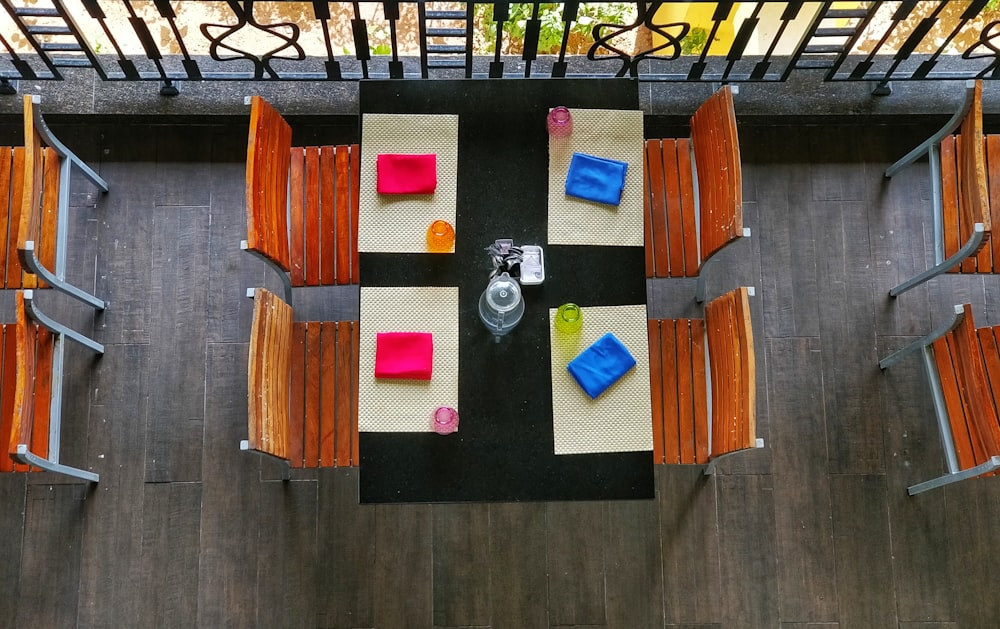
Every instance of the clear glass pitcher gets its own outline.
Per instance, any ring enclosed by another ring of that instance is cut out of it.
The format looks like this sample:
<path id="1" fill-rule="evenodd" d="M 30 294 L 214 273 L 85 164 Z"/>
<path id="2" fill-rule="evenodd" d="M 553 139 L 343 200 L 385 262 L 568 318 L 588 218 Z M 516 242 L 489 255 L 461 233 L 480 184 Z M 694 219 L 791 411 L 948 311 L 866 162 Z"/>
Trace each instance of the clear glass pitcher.
<path id="1" fill-rule="evenodd" d="M 505 272 L 491 280 L 481 295 L 479 302 L 479 316 L 485 326 L 496 336 L 498 341 L 500 337 L 510 332 L 520 321 L 524 312 L 524 304 L 519 283 Z"/>

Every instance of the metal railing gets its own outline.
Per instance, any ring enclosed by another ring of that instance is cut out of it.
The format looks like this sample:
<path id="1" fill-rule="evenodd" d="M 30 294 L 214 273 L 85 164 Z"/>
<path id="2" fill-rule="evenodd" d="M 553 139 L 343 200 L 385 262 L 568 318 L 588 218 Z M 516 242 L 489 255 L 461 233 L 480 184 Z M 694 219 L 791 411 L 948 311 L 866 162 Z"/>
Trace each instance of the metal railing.
<path id="1" fill-rule="evenodd" d="M 337 2 L 145 0 L 0 0 L 0 91 L 17 80 L 62 80 L 68 68 L 90 68 L 104 81 L 160 81 L 167 87 L 178 81 L 237 80 L 288 81 L 336 81 L 368 79 L 630 77 L 645 81 L 763 82 L 785 80 L 795 72 L 822 72 L 825 81 L 872 81 L 883 84 L 891 80 L 994 78 L 1000 71 L 1000 11 L 989 0 L 921 2 L 706 2 L 566 3 Z"/>

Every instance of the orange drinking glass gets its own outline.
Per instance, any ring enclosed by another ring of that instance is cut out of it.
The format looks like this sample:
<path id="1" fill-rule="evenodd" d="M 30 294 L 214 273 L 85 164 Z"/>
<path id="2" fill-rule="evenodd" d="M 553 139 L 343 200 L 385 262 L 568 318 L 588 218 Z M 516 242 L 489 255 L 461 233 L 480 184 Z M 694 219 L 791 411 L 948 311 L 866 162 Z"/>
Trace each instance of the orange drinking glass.
<path id="1" fill-rule="evenodd" d="M 427 231 L 427 244 L 429 252 L 438 253 L 449 253 L 453 251 L 455 239 L 455 232 L 453 227 L 449 222 L 442 220 L 436 220 L 432 222 Z"/>

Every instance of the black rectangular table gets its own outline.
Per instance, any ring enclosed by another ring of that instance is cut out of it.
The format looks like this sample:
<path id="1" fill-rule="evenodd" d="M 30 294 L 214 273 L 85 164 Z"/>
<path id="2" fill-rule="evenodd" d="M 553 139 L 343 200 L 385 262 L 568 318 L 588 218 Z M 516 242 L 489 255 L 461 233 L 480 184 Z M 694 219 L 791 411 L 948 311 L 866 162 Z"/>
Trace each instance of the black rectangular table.
<path id="1" fill-rule="evenodd" d="M 652 451 L 558 456 L 554 455 L 548 309 L 568 301 L 594 306 L 646 303 L 644 259 L 642 247 L 547 246 L 548 140 L 544 119 L 553 105 L 598 109 L 638 109 L 638 84 L 631 79 L 564 81 L 367 81 L 360 84 L 360 113 L 459 114 L 456 249 L 452 255 L 360 253 L 361 286 L 459 286 L 459 432 L 453 434 L 366 432 L 360 434 L 360 496 L 362 503 L 560 500 L 649 499 L 654 496 Z M 541 285 L 523 287 L 526 313 L 517 328 L 498 343 L 478 319 L 478 300 L 493 268 L 484 248 L 498 238 L 512 238 L 516 244 L 540 244 L 545 250 L 546 281 Z"/>

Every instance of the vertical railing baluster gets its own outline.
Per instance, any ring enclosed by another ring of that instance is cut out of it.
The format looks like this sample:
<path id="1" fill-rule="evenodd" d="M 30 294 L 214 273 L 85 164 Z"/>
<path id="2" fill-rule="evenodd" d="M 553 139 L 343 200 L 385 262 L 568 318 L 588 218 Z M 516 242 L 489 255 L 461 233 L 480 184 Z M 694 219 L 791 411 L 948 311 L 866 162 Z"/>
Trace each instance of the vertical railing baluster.
<path id="1" fill-rule="evenodd" d="M 369 71 L 368 62 L 371 58 L 366 22 L 361 16 L 359 2 L 352 2 L 355 16 L 352 22 L 352 30 L 356 51 L 356 58 L 360 61 L 362 69 L 362 76 L 366 79 L 370 78 Z"/>

